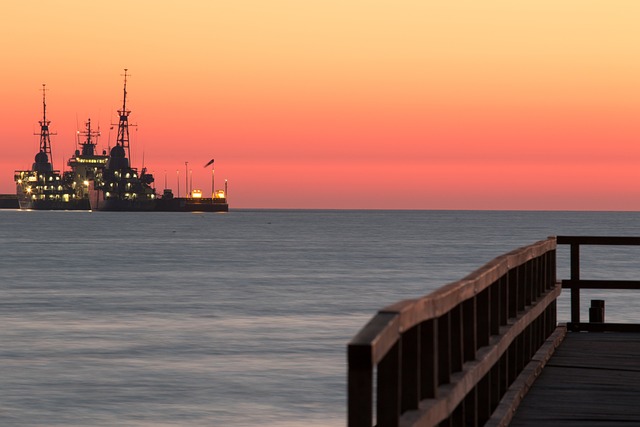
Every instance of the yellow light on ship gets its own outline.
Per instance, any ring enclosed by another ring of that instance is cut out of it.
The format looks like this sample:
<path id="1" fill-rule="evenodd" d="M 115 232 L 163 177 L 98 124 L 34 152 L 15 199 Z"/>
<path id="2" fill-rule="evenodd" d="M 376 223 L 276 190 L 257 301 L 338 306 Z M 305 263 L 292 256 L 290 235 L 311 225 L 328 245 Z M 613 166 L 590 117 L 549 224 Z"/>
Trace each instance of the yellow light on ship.
<path id="1" fill-rule="evenodd" d="M 89 182 L 90 181 L 86 180 L 84 182 L 83 180 L 83 184 L 86 186 L 89 186 Z"/>
<path id="2" fill-rule="evenodd" d="M 22 184 L 22 179 L 18 179 L 17 183 L 18 182 L 20 184 Z"/>
<path id="3" fill-rule="evenodd" d="M 195 190 L 193 190 L 191 196 L 193 198 L 202 198 L 202 191 L 197 189 Z"/>

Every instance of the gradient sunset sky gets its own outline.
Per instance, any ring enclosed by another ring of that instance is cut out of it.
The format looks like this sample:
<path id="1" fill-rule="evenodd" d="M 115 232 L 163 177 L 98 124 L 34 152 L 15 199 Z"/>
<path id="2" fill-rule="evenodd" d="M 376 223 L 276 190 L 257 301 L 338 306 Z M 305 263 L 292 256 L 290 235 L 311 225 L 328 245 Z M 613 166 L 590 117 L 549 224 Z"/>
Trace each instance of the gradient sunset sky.
<path id="1" fill-rule="evenodd" d="M 640 1 L 564 1 L 294 0 L 4 1 L 0 7 L 0 193 L 14 193 L 13 170 L 30 167 L 38 147 L 38 121 L 41 117 L 41 85 L 46 82 L 48 117 L 51 123 L 54 167 L 60 169 L 75 150 L 75 132 L 90 117 L 101 129 L 100 149 L 115 141 L 115 131 L 109 129 L 122 102 L 122 69 L 129 69 L 129 100 L 133 165 L 146 166 L 156 177 L 156 189 L 162 193 L 166 174 L 169 187 L 175 190 L 177 169 L 184 189 L 185 160 L 189 162 L 195 188 L 210 189 L 210 170 L 202 166 L 214 157 L 217 188 L 228 178 L 231 208 L 545 209 L 640 210 Z"/>

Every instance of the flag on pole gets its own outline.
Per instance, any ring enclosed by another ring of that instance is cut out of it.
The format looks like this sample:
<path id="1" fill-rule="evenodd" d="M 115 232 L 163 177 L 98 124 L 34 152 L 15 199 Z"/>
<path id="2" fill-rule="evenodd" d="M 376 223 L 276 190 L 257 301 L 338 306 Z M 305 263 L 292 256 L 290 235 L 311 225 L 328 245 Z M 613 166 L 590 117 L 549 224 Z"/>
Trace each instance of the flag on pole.
<path id="1" fill-rule="evenodd" d="M 206 167 L 214 163 L 214 159 L 211 159 L 208 163 L 203 166 Z"/>

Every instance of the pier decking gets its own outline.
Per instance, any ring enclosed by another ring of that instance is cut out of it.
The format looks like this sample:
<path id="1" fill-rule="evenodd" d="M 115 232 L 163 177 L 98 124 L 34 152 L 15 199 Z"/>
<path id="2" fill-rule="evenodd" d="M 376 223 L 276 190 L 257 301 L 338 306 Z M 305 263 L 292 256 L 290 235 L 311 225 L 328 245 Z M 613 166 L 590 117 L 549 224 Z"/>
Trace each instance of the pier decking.
<path id="1" fill-rule="evenodd" d="M 357 334 L 348 346 L 348 427 L 455 426 L 603 425 L 640 423 L 640 356 L 640 324 L 605 323 L 603 300 L 592 301 L 588 323 L 580 320 L 580 289 L 640 289 L 640 280 L 581 280 L 580 275 L 580 245 L 640 245 L 640 237 L 597 237 L 561 236 L 550 238 L 500 256 L 466 277 L 421 298 L 403 301 L 384 308 Z M 570 279 L 556 281 L 556 248 L 557 244 L 570 245 Z M 571 321 L 564 325 L 557 325 L 557 300 L 562 288 L 571 291 Z"/>
<path id="2" fill-rule="evenodd" d="M 640 334 L 627 332 L 598 333 L 594 332 L 584 333 L 569 332 L 546 365 L 518 407 L 510 425 L 514 427 L 543 426 L 609 426 L 618 424 L 631 425 L 640 425 Z"/>

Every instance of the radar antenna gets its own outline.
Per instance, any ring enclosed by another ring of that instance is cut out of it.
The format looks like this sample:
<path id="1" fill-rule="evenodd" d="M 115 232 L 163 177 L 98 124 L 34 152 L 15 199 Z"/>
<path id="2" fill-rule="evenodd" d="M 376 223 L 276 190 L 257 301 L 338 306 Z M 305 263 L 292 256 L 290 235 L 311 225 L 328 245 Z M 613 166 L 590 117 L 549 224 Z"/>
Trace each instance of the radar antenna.
<path id="1" fill-rule="evenodd" d="M 96 131 L 92 130 L 91 125 L 91 120 L 89 117 L 86 123 L 85 121 L 85 126 L 86 130 L 82 132 L 77 132 L 86 138 L 81 144 L 82 150 L 82 156 L 90 156 L 94 155 L 94 150 L 97 143 L 98 138 L 100 135 L 100 130 Z"/>
<path id="2" fill-rule="evenodd" d="M 129 127 L 128 118 L 131 112 L 132 111 L 126 109 L 127 85 L 127 77 L 130 77 L 130 74 L 127 74 L 128 69 L 124 69 L 123 105 L 121 110 L 118 110 L 119 118 L 118 129 L 118 133 L 117 137 L 116 144 L 122 146 L 125 150 L 127 159 L 131 159 L 130 154 L 130 148 Z"/>
<path id="3" fill-rule="evenodd" d="M 51 150 L 51 146 L 50 135 L 57 135 L 54 133 L 50 133 L 49 128 L 50 121 L 46 117 L 46 84 L 42 84 L 43 100 L 43 119 L 39 122 L 40 126 L 40 130 L 39 151 L 43 152 L 47 155 L 49 163 L 51 164 L 51 168 L 53 171 L 53 158 Z M 38 135 L 37 133 L 34 135 Z"/>

